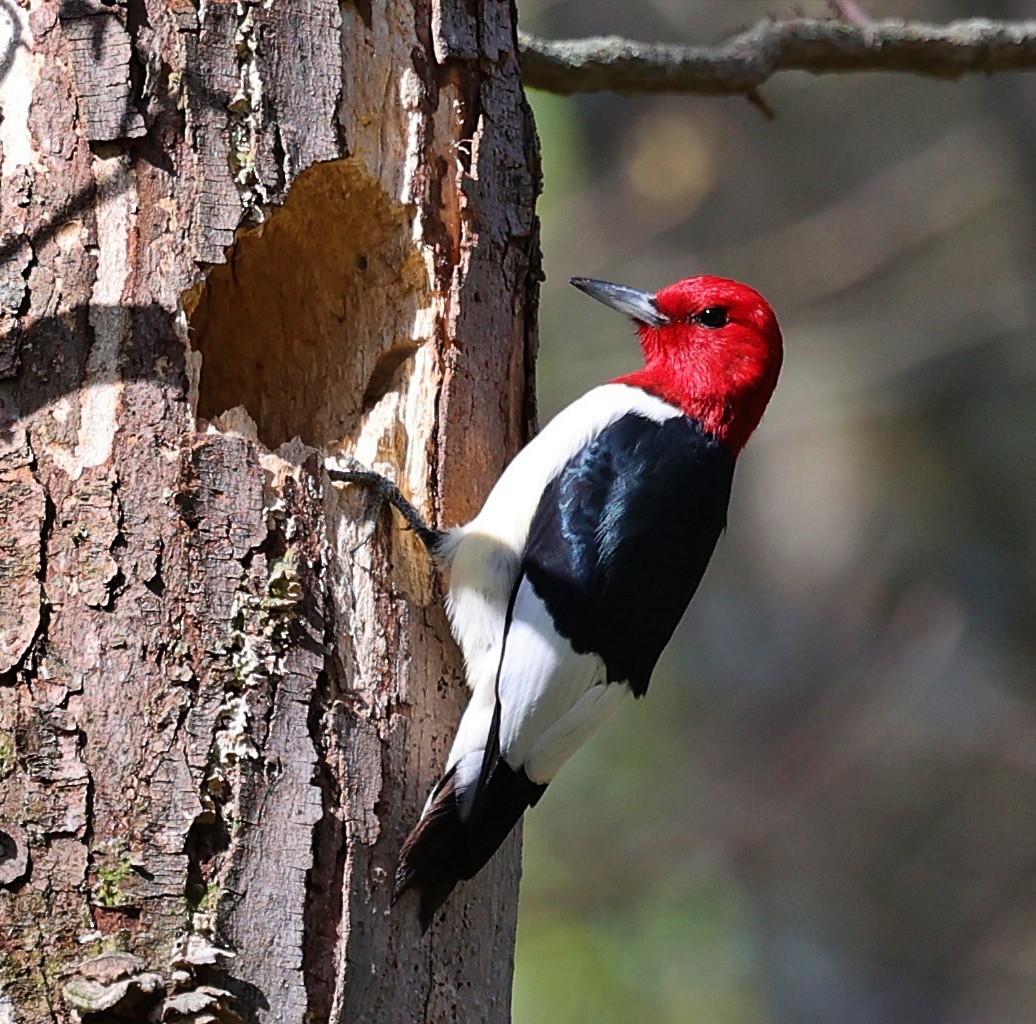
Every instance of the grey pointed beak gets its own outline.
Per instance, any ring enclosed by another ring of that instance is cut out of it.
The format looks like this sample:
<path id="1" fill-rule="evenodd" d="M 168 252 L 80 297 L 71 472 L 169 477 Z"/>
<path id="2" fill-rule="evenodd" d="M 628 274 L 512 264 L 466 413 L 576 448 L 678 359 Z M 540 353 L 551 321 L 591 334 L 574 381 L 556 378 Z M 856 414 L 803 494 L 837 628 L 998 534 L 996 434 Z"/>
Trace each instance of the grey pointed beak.
<path id="1" fill-rule="evenodd" d="M 654 327 L 660 327 L 670 323 L 669 318 L 658 309 L 654 295 L 622 285 L 596 280 L 576 277 L 571 279 L 571 284 L 603 304 L 628 316 L 639 323 Z"/>

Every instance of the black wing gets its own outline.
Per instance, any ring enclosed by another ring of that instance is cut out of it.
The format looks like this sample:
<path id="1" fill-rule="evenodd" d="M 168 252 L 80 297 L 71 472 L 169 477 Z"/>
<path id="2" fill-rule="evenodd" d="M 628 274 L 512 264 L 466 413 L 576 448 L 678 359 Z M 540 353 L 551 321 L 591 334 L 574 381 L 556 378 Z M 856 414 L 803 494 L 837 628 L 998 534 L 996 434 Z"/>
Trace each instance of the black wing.
<path id="1" fill-rule="evenodd" d="M 637 697 L 646 691 L 654 666 L 697 588 L 725 523 L 735 458 L 691 418 L 680 416 L 661 423 L 630 413 L 607 428 L 573 458 L 545 491 L 534 516 L 522 569 L 550 611 L 558 629 L 579 652 L 596 652 L 604 658 L 610 681 L 626 680 Z"/>

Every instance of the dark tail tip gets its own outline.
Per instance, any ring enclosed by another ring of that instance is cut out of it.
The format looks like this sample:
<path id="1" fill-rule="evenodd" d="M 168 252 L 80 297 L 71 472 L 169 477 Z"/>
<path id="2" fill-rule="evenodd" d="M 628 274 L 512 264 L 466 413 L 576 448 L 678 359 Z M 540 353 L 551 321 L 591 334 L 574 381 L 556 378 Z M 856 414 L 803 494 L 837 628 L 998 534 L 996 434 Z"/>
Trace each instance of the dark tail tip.
<path id="1" fill-rule="evenodd" d="M 420 895 L 419 916 L 422 931 L 427 931 L 435 914 L 447 898 L 461 877 L 461 867 L 465 858 L 465 835 L 455 799 L 455 778 L 451 771 L 440 783 L 427 810 L 407 837 L 402 847 L 396 873 L 392 904 L 412 888 Z"/>
<path id="2" fill-rule="evenodd" d="M 426 933 L 436 914 L 461 878 L 453 872 L 449 872 L 437 878 L 431 877 L 430 873 L 425 872 L 424 877 L 411 871 L 408 877 L 404 873 L 408 869 L 401 860 L 397 871 L 392 900 L 393 907 L 404 894 L 413 889 L 419 898 L 418 909 L 418 917 L 422 933 Z"/>
<path id="3" fill-rule="evenodd" d="M 515 771 L 498 759 L 488 774 L 486 784 L 469 820 L 463 821 L 458 807 L 455 775 L 452 770 L 440 782 L 426 811 L 403 844 L 396 873 L 392 903 L 396 903 L 403 894 L 412 889 L 420 895 L 419 915 L 422 931 L 427 930 L 437 912 L 460 880 L 472 878 L 488 861 L 512 829 L 526 808 L 538 801 L 547 786 L 532 783 L 522 770 Z"/>

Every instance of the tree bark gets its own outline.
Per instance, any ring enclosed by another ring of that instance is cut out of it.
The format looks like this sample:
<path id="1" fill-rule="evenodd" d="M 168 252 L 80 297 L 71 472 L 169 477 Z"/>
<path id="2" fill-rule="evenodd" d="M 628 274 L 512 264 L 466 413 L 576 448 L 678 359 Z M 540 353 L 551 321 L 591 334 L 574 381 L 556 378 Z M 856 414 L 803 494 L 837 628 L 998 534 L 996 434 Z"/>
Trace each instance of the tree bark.
<path id="1" fill-rule="evenodd" d="M 460 887 L 425 937 L 407 900 L 388 910 L 395 855 L 439 770 L 467 693 L 441 605 L 442 586 L 415 538 L 383 523 L 364 547 L 363 496 L 331 486 L 321 467 L 325 451 L 345 451 L 388 472 L 433 520 L 448 525 L 468 517 L 533 425 L 538 169 L 535 134 L 518 75 L 513 6 L 504 0 L 128 0 L 0 1 L 14 29 L 0 65 L 0 252 L 0 1022 L 87 1021 L 507 1021 L 520 858 L 515 837 L 476 880 Z"/>

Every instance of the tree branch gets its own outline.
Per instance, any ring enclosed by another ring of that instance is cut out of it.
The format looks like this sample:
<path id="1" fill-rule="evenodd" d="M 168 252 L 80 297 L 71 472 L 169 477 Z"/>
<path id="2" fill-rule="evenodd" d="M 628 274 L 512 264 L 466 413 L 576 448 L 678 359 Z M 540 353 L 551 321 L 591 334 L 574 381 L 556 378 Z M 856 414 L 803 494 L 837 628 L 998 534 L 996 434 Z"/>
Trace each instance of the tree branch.
<path id="1" fill-rule="evenodd" d="M 835 20 L 796 19 L 784 21 L 767 21 L 714 47 L 649 44 L 618 37 L 600 37 L 575 40 L 547 40 L 520 33 L 523 78 L 526 86 L 562 94 L 610 90 L 628 94 L 673 92 L 753 95 L 758 87 L 778 71 L 803 70 L 815 73 L 874 71 L 895 71 L 951 79 L 970 73 L 1036 69 L 1036 21 L 1004 22 L 979 19 L 957 21 L 944 25 L 885 20 L 861 24 Z"/>

